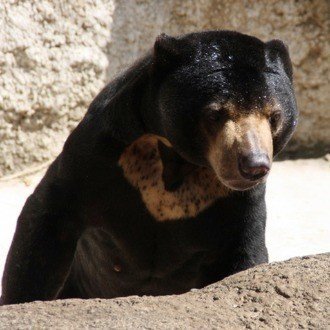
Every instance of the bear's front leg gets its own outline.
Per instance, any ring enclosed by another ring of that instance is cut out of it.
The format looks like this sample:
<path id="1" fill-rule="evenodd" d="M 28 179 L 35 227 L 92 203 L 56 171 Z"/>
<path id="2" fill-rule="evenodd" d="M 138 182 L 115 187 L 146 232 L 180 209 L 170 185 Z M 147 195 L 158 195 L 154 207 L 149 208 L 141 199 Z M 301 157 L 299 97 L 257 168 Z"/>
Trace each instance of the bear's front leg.
<path id="1" fill-rule="evenodd" d="M 18 220 L 16 230 L 7 258 L 2 283 L 2 296 L 0 301 L 1 305 L 27 302 L 37 300 L 48 300 L 55 299 L 63 286 L 68 275 L 75 251 L 77 242 L 82 232 L 82 226 L 75 217 L 73 203 L 66 189 L 60 185 L 57 176 L 57 165 L 55 161 L 35 191 L 27 200 Z"/>

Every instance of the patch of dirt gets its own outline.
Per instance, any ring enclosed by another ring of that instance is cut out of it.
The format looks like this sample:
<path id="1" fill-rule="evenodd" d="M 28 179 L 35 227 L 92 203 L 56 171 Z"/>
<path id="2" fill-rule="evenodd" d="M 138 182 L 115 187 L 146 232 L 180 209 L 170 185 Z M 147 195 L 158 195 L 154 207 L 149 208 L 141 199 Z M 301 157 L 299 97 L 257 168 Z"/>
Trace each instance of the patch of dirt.
<path id="1" fill-rule="evenodd" d="M 100 328 L 159 329 L 185 329 L 189 328 L 202 329 L 329 329 L 330 325 L 329 315 L 330 297 L 330 276 L 329 272 L 330 260 L 330 253 L 292 259 L 284 262 L 262 265 L 250 270 L 239 273 L 219 282 L 200 290 L 194 289 L 184 295 L 155 297 L 139 297 L 135 296 L 109 300 L 100 299 L 82 300 L 61 300 L 49 302 L 36 302 L 25 304 L 6 306 L 0 307 L 0 320 L 1 328 L 19 329 L 34 328 L 54 328 L 77 329 L 93 327 Z"/>

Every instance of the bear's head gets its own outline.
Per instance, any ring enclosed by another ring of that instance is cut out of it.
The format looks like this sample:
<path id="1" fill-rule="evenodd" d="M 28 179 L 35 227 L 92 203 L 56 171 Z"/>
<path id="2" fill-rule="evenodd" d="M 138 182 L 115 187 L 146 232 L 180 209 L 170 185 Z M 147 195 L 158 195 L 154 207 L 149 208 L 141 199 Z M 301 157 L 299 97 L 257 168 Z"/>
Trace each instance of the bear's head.
<path id="1" fill-rule="evenodd" d="M 183 158 L 191 163 L 212 168 L 222 183 L 233 190 L 244 190 L 252 187 L 266 178 L 272 164 L 273 157 L 285 146 L 292 134 L 297 122 L 297 111 L 292 81 L 292 67 L 287 48 L 280 40 L 273 40 L 265 43 L 256 38 L 235 32 L 227 31 L 208 31 L 210 32 L 195 33 L 176 38 L 163 34 L 158 37 L 154 45 L 152 75 L 153 92 L 156 93 L 157 114 L 153 114 L 159 123 L 158 132 L 170 142 L 176 152 Z"/>

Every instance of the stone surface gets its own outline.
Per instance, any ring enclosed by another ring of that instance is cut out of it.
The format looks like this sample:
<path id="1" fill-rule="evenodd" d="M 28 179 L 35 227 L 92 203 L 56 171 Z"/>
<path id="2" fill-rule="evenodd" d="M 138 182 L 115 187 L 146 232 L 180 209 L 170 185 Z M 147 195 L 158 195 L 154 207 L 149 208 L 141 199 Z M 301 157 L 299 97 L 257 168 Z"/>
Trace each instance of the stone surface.
<path id="1" fill-rule="evenodd" d="M 244 272 L 239 273 L 212 285 L 200 290 L 194 289 L 190 292 L 182 295 L 155 297 L 139 297 L 135 296 L 109 300 L 98 299 L 88 300 L 61 300 L 49 302 L 38 302 L 0 307 L 0 321 L 1 327 L 10 329 L 45 328 L 63 328 L 68 329 L 97 328 L 160 329 L 268 329 L 329 329 L 330 325 L 329 315 L 330 301 L 329 293 L 330 287 L 329 269 L 330 265 L 330 253 L 309 257 L 297 258 L 284 262 L 267 265 L 262 265 Z"/>
<path id="2" fill-rule="evenodd" d="M 58 1 L 46 0 L 34 1 L 0 0 L 0 170 L 0 176 L 52 158 L 59 152 L 67 135 L 82 117 L 92 99 L 103 86 L 108 63 L 106 49 L 111 36 L 110 26 L 114 9 L 113 1 L 93 0 L 80 1 L 72 0 Z"/>
<path id="3" fill-rule="evenodd" d="M 209 29 L 232 29 L 254 35 L 266 41 L 273 38 L 281 38 L 289 45 L 294 66 L 296 91 L 301 117 L 297 132 L 291 145 L 291 149 L 312 147 L 316 144 L 330 147 L 330 123 L 329 58 L 329 9 L 327 0 L 276 0 L 264 1 L 242 0 L 202 0 L 192 1 L 170 0 L 165 1 L 147 0 L 72 0 L 58 1 L 46 0 L 34 1 L 0 0 L 0 176 L 17 171 L 52 158 L 58 153 L 67 135 L 82 117 L 92 99 L 107 80 L 111 79 L 121 70 L 126 67 L 152 45 L 157 34 L 164 32 L 174 35 L 194 31 Z"/>

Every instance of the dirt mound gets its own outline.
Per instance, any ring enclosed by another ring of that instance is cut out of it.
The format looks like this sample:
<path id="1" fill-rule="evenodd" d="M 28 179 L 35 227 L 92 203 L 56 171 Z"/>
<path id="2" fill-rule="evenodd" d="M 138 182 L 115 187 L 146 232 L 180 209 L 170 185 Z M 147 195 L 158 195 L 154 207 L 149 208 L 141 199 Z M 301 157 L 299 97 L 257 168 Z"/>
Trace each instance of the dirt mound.
<path id="1" fill-rule="evenodd" d="M 139 297 L 135 296 L 124 298 L 108 300 L 101 299 L 81 300 L 61 300 L 49 302 L 36 302 L 25 304 L 6 306 L 0 307 L 0 320 L 1 328 L 19 329 L 26 328 L 86 328 L 90 327 L 103 328 L 163 328 L 180 329 L 184 328 L 209 329 L 213 328 L 230 329 L 261 329 L 265 328 L 288 329 L 324 329 L 329 328 L 330 284 L 329 272 L 330 260 L 330 253 L 293 259 L 288 261 L 259 266 L 253 269 L 240 273 L 200 290 L 194 289 L 188 293 L 176 296 L 148 297 Z"/>

